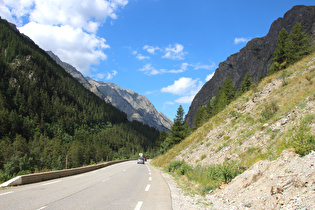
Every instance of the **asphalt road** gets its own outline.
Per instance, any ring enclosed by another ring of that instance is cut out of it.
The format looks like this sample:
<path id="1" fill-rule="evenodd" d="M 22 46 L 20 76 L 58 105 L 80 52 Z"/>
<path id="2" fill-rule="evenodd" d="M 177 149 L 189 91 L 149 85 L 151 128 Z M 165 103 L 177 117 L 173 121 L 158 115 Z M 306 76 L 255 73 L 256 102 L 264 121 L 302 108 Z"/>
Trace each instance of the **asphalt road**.
<path id="1" fill-rule="evenodd" d="M 170 191 L 168 186 L 158 170 L 152 167 L 147 163 L 143 165 L 135 163 L 137 161 L 128 161 L 83 174 L 32 184 L 22 186 L 5 188 L 0 190 L 0 210 L 22 209 L 39 210 L 43 209 L 47 210 L 54 209 L 92 209 L 129 210 L 144 210 L 148 209 L 152 210 L 156 209 L 163 210 L 172 209 Z"/>

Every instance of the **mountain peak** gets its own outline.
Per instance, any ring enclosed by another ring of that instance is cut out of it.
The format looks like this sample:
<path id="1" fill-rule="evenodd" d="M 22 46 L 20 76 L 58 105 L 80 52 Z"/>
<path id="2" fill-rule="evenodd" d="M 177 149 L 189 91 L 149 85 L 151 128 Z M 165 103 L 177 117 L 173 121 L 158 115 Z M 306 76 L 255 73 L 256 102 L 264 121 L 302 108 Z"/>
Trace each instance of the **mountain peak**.
<path id="1" fill-rule="evenodd" d="M 96 86 L 101 93 L 106 96 L 106 100 L 114 106 L 122 111 L 126 112 L 128 120 L 132 121 L 136 120 L 148 125 L 156 128 L 161 131 L 162 130 L 169 130 L 172 125 L 172 121 L 163 114 L 157 111 L 154 106 L 146 97 L 139 94 L 129 89 L 120 88 L 119 86 L 113 83 L 99 82 L 87 77 L 88 82 L 93 86 Z"/>

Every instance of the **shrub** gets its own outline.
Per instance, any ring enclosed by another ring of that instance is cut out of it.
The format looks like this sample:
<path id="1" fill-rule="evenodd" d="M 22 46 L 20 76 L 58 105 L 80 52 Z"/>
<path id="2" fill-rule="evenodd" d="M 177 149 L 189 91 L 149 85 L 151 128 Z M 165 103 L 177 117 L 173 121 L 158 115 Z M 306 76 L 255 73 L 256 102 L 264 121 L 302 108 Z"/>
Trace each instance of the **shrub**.
<path id="1" fill-rule="evenodd" d="M 201 157 L 201 161 L 202 160 L 206 158 L 206 155 L 204 153 Z"/>
<path id="2" fill-rule="evenodd" d="M 184 161 L 179 169 L 179 173 L 180 175 L 184 175 L 188 173 L 187 172 L 191 170 L 191 167 L 186 163 Z"/>
<path id="3" fill-rule="evenodd" d="M 287 79 L 288 73 L 288 72 L 284 70 L 281 75 L 282 85 L 284 86 L 288 85 Z"/>
<path id="4" fill-rule="evenodd" d="M 308 121 L 311 121 L 312 119 L 311 117 L 310 119 L 304 118 L 301 122 L 299 126 L 295 135 L 293 136 L 292 145 L 295 149 L 297 154 L 299 154 L 302 156 L 304 156 L 311 152 L 313 150 L 315 150 L 315 135 L 312 135 L 311 131 L 310 133 L 310 128 L 308 125 Z"/>
<path id="5" fill-rule="evenodd" d="M 174 162 L 170 162 L 168 166 L 168 172 L 173 172 L 179 168 L 180 168 L 183 162 L 179 161 L 172 161 Z"/>
<path id="6" fill-rule="evenodd" d="M 265 108 L 261 113 L 261 119 L 262 121 L 266 121 L 272 118 L 277 111 L 278 111 L 278 107 L 275 101 L 272 101 L 266 105 Z"/>

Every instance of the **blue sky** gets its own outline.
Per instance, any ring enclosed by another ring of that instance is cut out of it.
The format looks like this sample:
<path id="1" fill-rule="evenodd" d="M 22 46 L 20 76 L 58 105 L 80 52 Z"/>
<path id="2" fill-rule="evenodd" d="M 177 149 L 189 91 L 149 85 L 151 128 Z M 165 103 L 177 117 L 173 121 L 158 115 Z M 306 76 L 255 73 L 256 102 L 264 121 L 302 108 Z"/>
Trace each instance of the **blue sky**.
<path id="1" fill-rule="evenodd" d="M 148 98 L 157 109 L 173 120 L 179 105 L 182 105 L 186 114 L 194 96 L 211 77 L 218 65 L 231 55 L 238 52 L 251 39 L 265 36 L 268 32 L 272 22 L 283 15 L 295 5 L 301 5 L 314 6 L 314 0 L 266 0 L 262 1 L 248 0 L 225 0 L 221 1 L 203 0 L 21 0 L 17 1 L 7 0 L 0 0 L 0 16 L 16 24 L 19 30 L 27 35 L 45 50 L 51 50 L 63 60 L 74 66 L 84 75 L 99 81 L 112 82 L 123 88 L 130 89 Z"/>

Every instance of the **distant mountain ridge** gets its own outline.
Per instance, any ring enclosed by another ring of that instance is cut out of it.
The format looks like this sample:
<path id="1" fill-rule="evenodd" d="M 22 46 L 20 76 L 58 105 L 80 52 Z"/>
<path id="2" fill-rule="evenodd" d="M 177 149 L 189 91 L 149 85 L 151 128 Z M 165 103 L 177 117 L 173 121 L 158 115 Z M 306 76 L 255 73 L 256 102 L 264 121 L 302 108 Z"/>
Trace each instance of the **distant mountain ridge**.
<path id="1" fill-rule="evenodd" d="M 120 110 L 126 112 L 128 120 L 132 121 L 135 120 L 139 121 L 143 123 L 154 127 L 161 131 L 162 130 L 169 130 L 172 125 L 172 121 L 162 113 L 157 111 L 151 102 L 145 97 L 131 90 L 121 88 L 113 83 L 108 83 L 96 81 L 86 76 L 87 81 L 94 87 L 98 87 L 96 88 L 107 97 L 104 99 Z"/>
<path id="2" fill-rule="evenodd" d="M 202 88 L 196 95 L 192 102 L 185 119 L 188 123 L 190 127 L 193 127 L 193 120 L 198 110 L 203 104 L 207 104 L 211 97 L 215 96 L 218 89 L 229 75 L 231 77 L 235 86 L 239 87 L 244 78 L 246 73 L 249 73 L 255 83 L 258 81 L 261 74 L 266 75 L 268 68 L 272 61 L 272 57 L 277 43 L 278 35 L 282 28 L 285 28 L 289 33 L 294 25 L 299 22 L 307 33 L 311 34 L 311 38 L 315 40 L 315 6 L 295 6 L 285 14 L 283 18 L 279 18 L 273 22 L 267 35 L 261 38 L 256 38 L 248 42 L 246 46 L 238 52 L 228 57 L 225 61 L 220 63 L 213 76 Z"/>
<path id="3" fill-rule="evenodd" d="M 76 68 L 65 62 L 61 61 L 57 55 L 50 51 L 46 51 L 52 58 L 54 60 L 83 85 L 89 90 L 94 93 L 102 99 L 111 104 L 120 110 L 126 113 L 129 121 L 136 120 L 145 124 L 153 127 L 161 131 L 163 130 L 170 130 L 172 125 L 172 121 L 166 116 L 162 113 L 157 111 L 154 106 L 146 97 L 139 94 L 131 90 L 121 88 L 117 85 L 110 83 L 96 81 L 91 78 L 83 76 Z"/>

